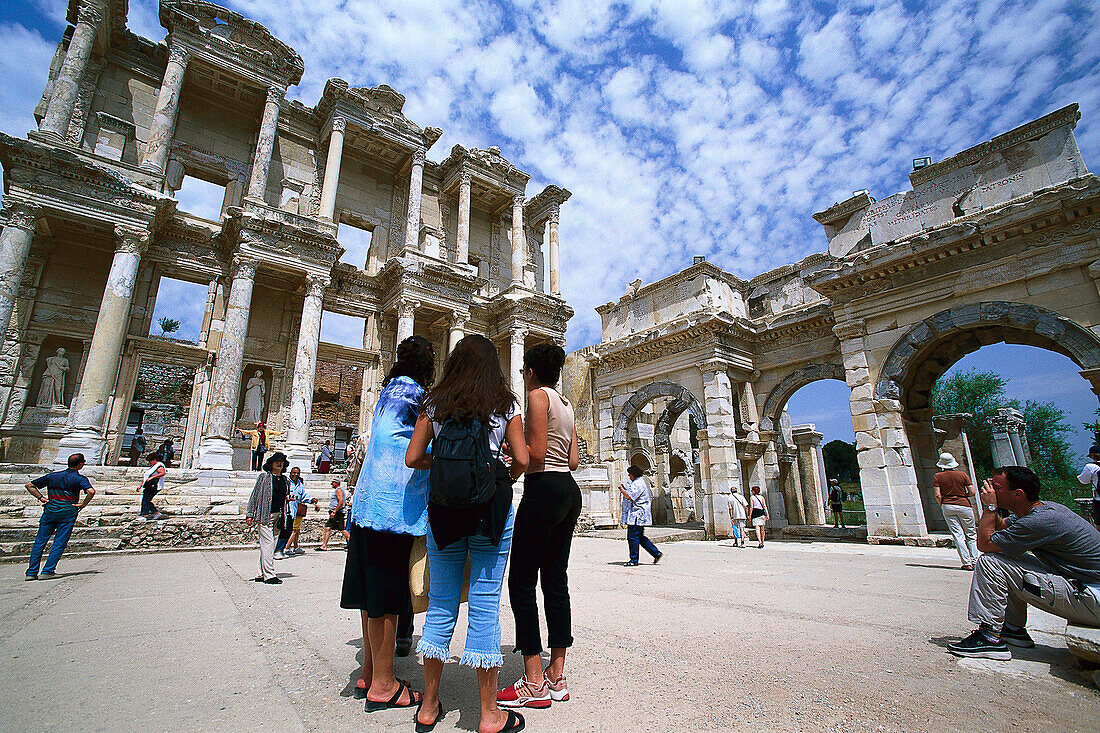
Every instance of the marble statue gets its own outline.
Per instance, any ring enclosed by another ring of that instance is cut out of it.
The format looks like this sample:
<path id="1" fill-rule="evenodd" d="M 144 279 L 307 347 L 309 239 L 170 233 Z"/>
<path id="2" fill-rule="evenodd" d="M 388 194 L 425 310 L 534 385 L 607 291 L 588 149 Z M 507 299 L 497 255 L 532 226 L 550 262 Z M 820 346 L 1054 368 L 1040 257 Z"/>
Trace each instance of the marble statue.
<path id="1" fill-rule="evenodd" d="M 66 352 L 64 348 L 58 348 L 55 356 L 47 358 L 36 405 L 42 407 L 64 406 L 63 396 L 65 384 L 65 376 L 70 368 L 68 359 L 64 356 Z"/>
<path id="2" fill-rule="evenodd" d="M 248 423 L 260 423 L 263 419 L 262 415 L 265 403 L 266 386 L 262 370 L 256 370 L 252 378 L 247 382 L 243 408 L 241 416 L 241 420 Z"/>

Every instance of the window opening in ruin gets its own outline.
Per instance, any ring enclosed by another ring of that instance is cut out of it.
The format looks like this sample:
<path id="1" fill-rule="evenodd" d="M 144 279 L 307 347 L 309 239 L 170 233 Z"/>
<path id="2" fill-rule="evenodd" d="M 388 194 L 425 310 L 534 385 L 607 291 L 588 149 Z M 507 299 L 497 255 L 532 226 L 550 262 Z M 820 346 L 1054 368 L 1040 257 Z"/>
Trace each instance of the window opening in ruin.
<path id="1" fill-rule="evenodd" d="M 342 221 L 338 225 L 337 239 L 345 251 L 340 257 L 340 261 L 362 269 L 366 269 L 369 250 L 372 238 L 372 233 L 368 228 Z"/>
<path id="2" fill-rule="evenodd" d="M 335 462 L 342 462 L 346 460 L 347 456 L 347 446 L 351 436 L 352 430 L 349 428 L 337 428 L 335 431 L 333 445 L 333 458 Z"/>
<path id="3" fill-rule="evenodd" d="M 173 195 L 178 201 L 179 210 L 197 217 L 216 222 L 221 220 L 222 209 L 226 194 L 226 186 L 218 184 L 189 175 L 184 175 L 181 186 Z"/>
<path id="4" fill-rule="evenodd" d="M 189 343 L 199 343 L 207 304 L 208 286 L 167 277 L 160 277 L 156 298 L 149 329 L 149 335 Z M 168 330 L 161 328 L 166 325 L 170 329 L 174 322 L 179 322 L 175 330 Z"/>
<path id="5" fill-rule="evenodd" d="M 360 349 L 364 348 L 363 339 L 365 324 L 365 319 L 361 317 L 351 316 L 323 310 L 321 323 L 320 340 L 323 342 Z"/>
<path id="6" fill-rule="evenodd" d="M 144 413 L 144 409 L 131 407 L 125 428 L 122 449 L 123 455 L 128 455 L 132 443 L 133 437 L 136 433 L 137 429 L 142 427 Z"/>

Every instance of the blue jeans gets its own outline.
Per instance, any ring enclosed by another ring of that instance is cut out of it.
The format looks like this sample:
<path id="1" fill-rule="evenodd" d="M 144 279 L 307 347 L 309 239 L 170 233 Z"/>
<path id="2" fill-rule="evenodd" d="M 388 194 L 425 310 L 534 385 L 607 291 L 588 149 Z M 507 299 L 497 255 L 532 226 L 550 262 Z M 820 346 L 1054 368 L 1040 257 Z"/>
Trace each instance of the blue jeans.
<path id="1" fill-rule="evenodd" d="M 627 525 L 627 536 L 630 562 L 637 564 L 639 560 L 639 546 L 643 547 L 650 555 L 656 558 L 662 554 L 656 547 L 644 534 L 645 525 Z"/>
<path id="2" fill-rule="evenodd" d="M 47 573 L 53 573 L 59 560 L 69 541 L 77 516 L 75 512 L 71 515 L 44 513 L 41 518 L 38 531 L 32 546 L 26 576 L 37 577 L 42 554 L 51 535 L 55 537 L 43 571 Z"/>
<path id="3" fill-rule="evenodd" d="M 429 602 L 417 651 L 426 657 L 445 661 L 449 658 L 451 641 L 458 616 L 465 565 L 468 555 L 470 564 L 470 576 L 468 598 L 468 626 L 465 649 L 459 663 L 472 667 L 489 669 L 502 666 L 500 612 L 500 599 L 513 531 L 514 509 L 510 511 L 499 545 L 495 546 L 485 537 L 469 536 L 456 541 L 441 550 L 436 545 L 430 529 L 427 534 L 427 552 L 430 578 L 429 589 Z"/>

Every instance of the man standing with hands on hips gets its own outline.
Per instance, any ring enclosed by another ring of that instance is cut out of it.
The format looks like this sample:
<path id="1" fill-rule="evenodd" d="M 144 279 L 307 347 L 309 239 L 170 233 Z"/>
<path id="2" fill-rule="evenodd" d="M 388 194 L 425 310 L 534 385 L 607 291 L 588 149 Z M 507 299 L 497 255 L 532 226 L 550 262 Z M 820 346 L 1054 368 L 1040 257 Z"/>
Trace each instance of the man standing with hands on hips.
<path id="1" fill-rule="evenodd" d="M 79 512 L 90 502 L 96 493 L 87 478 L 78 472 L 85 464 L 84 454 L 76 453 L 69 456 L 66 470 L 53 472 L 26 483 L 26 489 L 43 504 L 43 512 L 32 548 L 25 580 L 50 579 L 58 577 L 55 571 L 56 566 L 67 545 Z M 52 534 L 55 540 L 41 574 L 39 568 L 42 553 Z M 79 503 L 81 490 L 85 493 L 83 501 Z M 45 497 L 40 491 L 44 488 L 48 491 Z"/>

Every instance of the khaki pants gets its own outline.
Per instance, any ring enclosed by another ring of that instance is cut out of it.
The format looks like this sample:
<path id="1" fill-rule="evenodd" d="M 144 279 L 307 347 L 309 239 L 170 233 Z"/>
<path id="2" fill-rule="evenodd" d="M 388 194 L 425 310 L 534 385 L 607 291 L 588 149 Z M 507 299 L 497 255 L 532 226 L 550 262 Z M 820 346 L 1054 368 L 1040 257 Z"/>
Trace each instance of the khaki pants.
<path id="1" fill-rule="evenodd" d="M 973 565 L 979 555 L 976 543 L 976 530 L 974 514 L 971 506 L 945 504 L 941 506 L 944 518 L 953 540 L 961 561 L 965 565 Z"/>
<path id="2" fill-rule="evenodd" d="M 1026 555 L 1013 559 L 999 553 L 987 553 L 979 556 L 971 587 L 968 614 L 969 621 L 999 631 L 1005 623 L 1018 627 L 1026 626 L 1028 604 L 1074 623 L 1100 628 L 1100 600 L 1086 590 L 1082 596 L 1077 595 L 1067 579 L 1052 573 L 1033 556 Z"/>
<path id="3" fill-rule="evenodd" d="M 274 558 L 275 539 L 273 529 L 274 520 L 279 516 L 273 513 L 267 523 L 258 523 L 257 529 L 259 538 L 260 560 L 260 576 L 265 580 L 276 577 Z"/>

